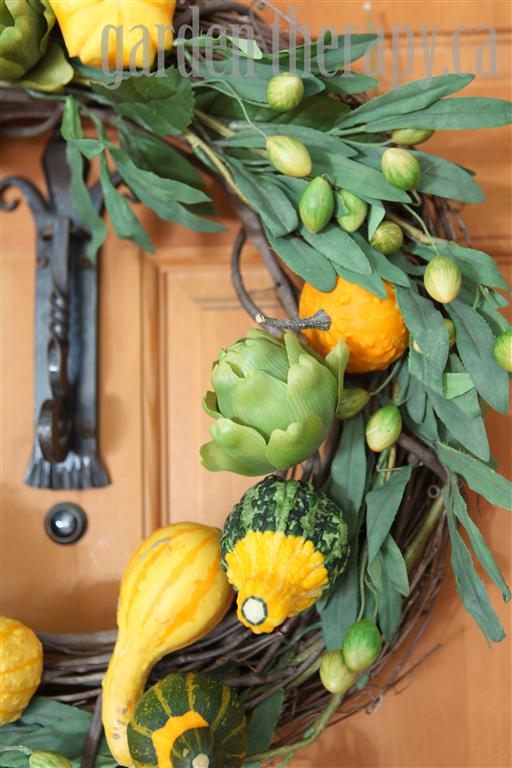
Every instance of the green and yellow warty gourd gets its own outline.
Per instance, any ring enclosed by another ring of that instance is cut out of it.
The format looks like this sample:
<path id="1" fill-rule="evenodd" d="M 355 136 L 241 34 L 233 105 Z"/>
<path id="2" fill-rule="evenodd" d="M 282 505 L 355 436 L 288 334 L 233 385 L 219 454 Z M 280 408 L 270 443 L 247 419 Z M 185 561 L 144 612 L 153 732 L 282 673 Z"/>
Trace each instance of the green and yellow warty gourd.
<path id="1" fill-rule="evenodd" d="M 226 614 L 232 599 L 232 590 L 221 567 L 219 539 L 221 534 L 218 529 L 194 523 L 178 523 L 158 530 L 145 540 L 132 556 L 122 577 L 117 615 L 119 633 L 112 657 L 103 682 L 103 723 L 109 747 L 114 757 L 121 766 L 128 766 L 132 764 L 128 748 L 126 729 L 141 696 L 149 673 L 154 664 L 166 654 L 192 644 L 208 633 Z"/>

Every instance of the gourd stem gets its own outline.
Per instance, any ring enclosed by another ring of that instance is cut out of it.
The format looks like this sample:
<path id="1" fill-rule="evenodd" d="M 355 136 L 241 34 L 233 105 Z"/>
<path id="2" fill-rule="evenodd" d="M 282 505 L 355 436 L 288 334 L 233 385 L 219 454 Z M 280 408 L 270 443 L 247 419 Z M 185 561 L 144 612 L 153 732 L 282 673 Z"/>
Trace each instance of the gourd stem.
<path id="1" fill-rule="evenodd" d="M 305 318 L 285 319 L 270 318 L 262 314 L 258 314 L 255 319 L 258 324 L 264 324 L 271 327 L 286 330 L 296 330 L 298 331 L 308 329 L 325 330 L 329 330 L 331 323 L 331 318 L 322 308 L 313 315 Z"/>
<path id="2" fill-rule="evenodd" d="M 21 745 L 11 745 L 9 746 L 0 746 L 0 753 L 12 751 L 18 751 L 23 753 L 29 756 L 32 754 L 32 750 L 28 748 Z"/>
<path id="3" fill-rule="evenodd" d="M 345 693 L 340 693 L 332 695 L 327 706 L 320 715 L 309 731 L 308 736 L 293 744 L 287 745 L 261 753 L 249 756 L 250 762 L 260 762 L 272 759 L 277 757 L 289 755 L 313 743 L 326 728 L 331 718 L 342 703 Z"/>
<path id="4" fill-rule="evenodd" d="M 389 211 L 386 214 L 386 218 L 399 225 L 414 242 L 432 247 L 435 249 L 435 242 L 447 242 L 440 238 L 435 238 L 423 232 L 418 228 L 411 224 L 401 217 Z"/>
<path id="5" fill-rule="evenodd" d="M 422 554 L 435 528 L 444 509 L 444 500 L 441 492 L 433 503 L 416 534 L 406 550 L 404 558 L 408 574 L 412 572 L 415 566 Z"/>
<path id="6" fill-rule="evenodd" d="M 213 151 L 211 147 L 196 134 L 189 130 L 185 130 L 181 135 L 195 151 L 200 150 L 214 166 L 227 183 L 230 189 L 246 204 L 250 206 L 249 202 L 238 187 L 235 182 L 229 170 L 219 157 L 217 153 Z"/>
<path id="7" fill-rule="evenodd" d="M 225 138 L 229 138 L 235 135 L 235 132 L 230 129 L 219 121 L 207 114 L 196 108 L 193 111 L 195 116 L 206 126 L 210 128 L 220 135 Z"/>
<path id="8" fill-rule="evenodd" d="M 306 648 L 306 649 L 296 656 L 289 662 L 289 666 L 298 666 L 310 656 L 314 654 L 324 644 L 323 639 L 320 639 L 314 643 Z"/>

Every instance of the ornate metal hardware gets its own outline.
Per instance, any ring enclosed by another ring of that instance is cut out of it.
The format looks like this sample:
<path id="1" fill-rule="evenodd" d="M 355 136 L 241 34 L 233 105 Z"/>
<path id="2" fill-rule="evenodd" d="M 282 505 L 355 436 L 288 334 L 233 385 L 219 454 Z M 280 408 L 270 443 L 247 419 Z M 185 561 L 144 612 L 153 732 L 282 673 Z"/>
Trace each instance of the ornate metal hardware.
<path id="1" fill-rule="evenodd" d="M 97 427 L 97 326 L 98 268 L 85 254 L 90 232 L 81 223 L 72 207 L 70 193 L 71 177 L 65 154 L 65 142 L 56 133 L 46 146 L 43 162 L 48 191 L 47 200 L 30 181 L 20 177 L 9 177 L 0 182 L 0 195 L 13 186 L 21 191 L 35 218 L 36 238 L 35 383 L 34 389 L 35 427 L 34 448 L 25 477 L 26 483 L 34 487 L 56 489 L 81 489 L 107 486 L 110 481 L 98 454 Z M 94 185 L 90 190 L 97 211 L 102 209 L 103 201 L 100 186 Z M 8 203 L 1 199 L 2 210 L 13 210 L 19 203 L 19 199 Z"/>

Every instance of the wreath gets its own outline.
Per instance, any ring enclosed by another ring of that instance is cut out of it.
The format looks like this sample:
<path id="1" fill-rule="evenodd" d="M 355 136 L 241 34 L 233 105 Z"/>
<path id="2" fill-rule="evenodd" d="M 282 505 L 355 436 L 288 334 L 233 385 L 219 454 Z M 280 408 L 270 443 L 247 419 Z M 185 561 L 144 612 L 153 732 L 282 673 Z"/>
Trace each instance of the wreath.
<path id="1" fill-rule="evenodd" d="M 86 256 L 95 262 L 107 230 L 85 180 L 90 162 L 97 163 L 106 211 L 116 234 L 151 252 L 152 244 L 132 205 L 141 202 L 164 220 L 213 234 L 220 230 L 202 180 L 205 174 L 223 183 L 242 224 L 232 251 L 231 276 L 238 298 L 256 326 L 220 352 L 203 405 L 212 418 L 211 441 L 200 450 L 205 469 L 259 477 L 227 517 L 224 530 L 180 522 L 152 534 L 133 555 L 122 578 L 117 632 L 38 637 L 18 621 L 2 618 L 6 693 L 2 693 L 2 765 L 65 766 L 81 756 L 81 766 L 114 765 L 245 768 L 291 757 L 332 723 L 376 706 L 386 692 L 422 663 L 410 660 L 426 628 L 442 580 L 447 547 L 461 600 L 489 641 L 500 642 L 505 634 L 474 564 L 475 557 L 507 601 L 511 592 L 465 504 L 465 486 L 497 506 L 510 507 L 511 485 L 495 471 L 482 415 L 486 406 L 508 412 L 508 374 L 512 369 L 512 334 L 501 313 L 507 286 L 490 255 L 474 249 L 460 214 L 461 204 L 482 202 L 483 196 L 472 171 L 417 148 L 436 131 L 500 126 L 511 122 L 510 104 L 497 99 L 453 96 L 471 82 L 472 75 L 448 74 L 410 83 L 368 99 L 378 82 L 350 69 L 376 42 L 371 34 L 326 39 L 292 48 L 284 37 L 278 54 L 271 52 L 272 32 L 255 7 L 232 2 L 178 2 L 162 65 L 154 28 L 171 24 L 175 3 L 147 1 L 124 5 L 111 20 L 105 3 L 3 0 L 1 6 L 2 130 L 29 137 L 52 128 L 65 139 L 74 210 L 89 233 Z M 247 240 L 259 250 L 287 319 L 266 317 L 245 288 L 241 258 Z M 133 38 L 101 38 L 105 25 L 134 27 L 144 22 L 151 33 L 138 53 Z M 182 36 L 199 8 L 200 35 Z M 149 54 L 152 71 L 132 71 L 133 58 L 140 69 Z M 253 32 L 243 37 L 229 33 L 241 23 Z"/>

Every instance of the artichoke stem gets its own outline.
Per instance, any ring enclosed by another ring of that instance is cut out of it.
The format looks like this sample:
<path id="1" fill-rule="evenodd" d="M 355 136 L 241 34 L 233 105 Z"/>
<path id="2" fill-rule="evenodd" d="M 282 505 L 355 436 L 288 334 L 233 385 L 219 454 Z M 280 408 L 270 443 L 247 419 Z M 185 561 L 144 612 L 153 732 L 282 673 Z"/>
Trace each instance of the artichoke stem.
<path id="1" fill-rule="evenodd" d="M 270 327 L 286 330 L 304 330 L 308 329 L 329 330 L 332 322 L 330 317 L 322 308 L 313 315 L 305 318 L 284 319 L 271 318 L 259 313 L 254 320 L 259 324 L 264 324 Z"/>

